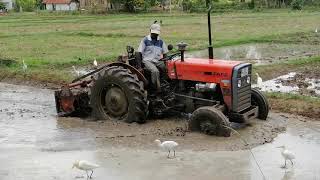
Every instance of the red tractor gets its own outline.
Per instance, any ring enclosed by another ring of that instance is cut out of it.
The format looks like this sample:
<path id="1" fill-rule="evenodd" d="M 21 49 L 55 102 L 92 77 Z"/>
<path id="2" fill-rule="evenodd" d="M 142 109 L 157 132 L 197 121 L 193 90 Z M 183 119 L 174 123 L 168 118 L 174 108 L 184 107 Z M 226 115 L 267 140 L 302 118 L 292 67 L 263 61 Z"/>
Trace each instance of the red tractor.
<path id="1" fill-rule="evenodd" d="M 74 80 L 71 84 L 64 86 L 59 90 L 55 91 L 56 108 L 59 115 L 63 116 L 68 115 L 91 114 L 98 119 L 103 119 L 122 120 L 129 123 L 134 122 L 145 123 L 147 118 L 163 116 L 173 112 L 192 113 L 189 125 L 190 130 L 203 132 L 210 135 L 225 136 L 230 136 L 230 122 L 235 122 L 242 123 L 252 118 L 256 118 L 266 120 L 268 115 L 269 109 L 267 100 L 263 94 L 256 89 L 251 88 L 252 76 L 252 65 L 239 61 L 230 61 L 213 59 L 211 40 L 210 17 L 210 11 L 208 12 L 209 34 L 209 59 L 189 58 L 184 58 L 184 52 L 187 44 L 181 43 L 178 44 L 179 52 L 171 54 L 161 60 L 166 62 L 166 71 L 161 73 L 161 94 L 156 93 L 149 84 L 151 78 L 149 70 L 144 69 L 141 60 L 141 54 L 135 53 L 133 48 L 128 45 L 127 50 L 128 56 L 120 56 L 117 62 L 104 65 L 94 71 Z M 173 49 L 170 44 L 168 49 Z"/>

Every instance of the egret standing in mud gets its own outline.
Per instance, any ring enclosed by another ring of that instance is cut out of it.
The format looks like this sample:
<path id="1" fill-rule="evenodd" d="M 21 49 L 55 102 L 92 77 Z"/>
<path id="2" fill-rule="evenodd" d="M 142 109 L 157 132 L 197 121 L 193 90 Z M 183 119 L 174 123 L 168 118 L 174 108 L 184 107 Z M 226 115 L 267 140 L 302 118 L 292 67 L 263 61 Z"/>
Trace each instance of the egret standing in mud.
<path id="1" fill-rule="evenodd" d="M 24 60 L 21 61 L 23 61 L 23 65 L 22 66 L 23 72 L 27 73 L 26 72 L 28 67 Z"/>
<path id="2" fill-rule="evenodd" d="M 79 71 L 74 67 L 76 66 L 72 66 L 73 70 L 77 76 L 78 78 L 80 75 L 80 71 Z"/>
<path id="3" fill-rule="evenodd" d="M 87 177 L 88 178 L 92 179 L 90 178 L 92 178 L 93 170 L 101 166 L 98 165 L 93 163 L 90 163 L 90 162 L 83 160 L 78 160 L 74 162 L 72 168 L 76 167 L 77 168 L 81 170 L 86 171 Z M 89 171 L 91 171 L 91 175 L 89 177 L 88 172 Z"/>
<path id="4" fill-rule="evenodd" d="M 155 143 L 162 149 L 166 151 L 168 151 L 168 157 L 167 155 L 168 159 L 170 156 L 170 152 L 173 151 L 174 153 L 174 158 L 175 156 L 175 150 L 178 145 L 178 143 L 174 141 L 165 141 L 161 143 L 161 141 L 157 139 L 156 141 L 155 139 Z"/>
<path id="5" fill-rule="evenodd" d="M 94 58 L 93 64 L 96 68 L 98 65 L 98 64 L 96 60 L 96 58 Z"/>
<path id="6" fill-rule="evenodd" d="M 257 79 L 257 87 L 261 87 L 262 86 L 262 82 L 263 82 L 261 77 L 260 77 L 258 73 L 256 73 Z"/>
<path id="7" fill-rule="evenodd" d="M 292 167 L 293 165 L 293 161 L 291 160 L 295 159 L 295 155 L 292 153 L 294 152 L 292 152 L 285 148 L 287 147 L 284 146 L 280 146 L 277 148 L 282 148 L 282 149 L 281 153 L 284 159 L 285 159 L 285 163 L 283 167 L 286 168 L 286 161 L 289 160 L 291 161 Z"/>

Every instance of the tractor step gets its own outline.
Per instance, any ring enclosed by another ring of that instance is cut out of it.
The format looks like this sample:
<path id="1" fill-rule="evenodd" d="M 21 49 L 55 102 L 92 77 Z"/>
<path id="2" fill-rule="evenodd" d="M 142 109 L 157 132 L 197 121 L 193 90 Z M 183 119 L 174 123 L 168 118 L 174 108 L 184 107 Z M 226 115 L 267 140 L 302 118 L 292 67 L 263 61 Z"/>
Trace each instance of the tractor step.
<path id="1" fill-rule="evenodd" d="M 257 106 L 251 106 L 251 107 L 239 113 L 234 112 L 230 112 L 228 115 L 229 117 L 229 121 L 232 122 L 243 123 L 251 119 L 258 117 L 258 115 L 259 111 Z"/>

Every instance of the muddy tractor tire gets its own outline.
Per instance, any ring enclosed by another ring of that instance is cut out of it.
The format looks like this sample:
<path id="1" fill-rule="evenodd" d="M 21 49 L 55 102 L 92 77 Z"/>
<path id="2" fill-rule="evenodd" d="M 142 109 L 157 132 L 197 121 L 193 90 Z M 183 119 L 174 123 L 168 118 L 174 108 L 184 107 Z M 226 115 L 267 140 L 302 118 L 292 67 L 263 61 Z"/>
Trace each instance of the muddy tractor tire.
<path id="1" fill-rule="evenodd" d="M 136 75 L 129 70 L 122 67 L 117 66 L 113 66 L 102 70 L 93 76 L 93 84 L 91 88 L 90 100 L 90 104 L 92 108 L 92 112 L 95 117 L 102 120 L 106 119 L 117 120 L 122 120 L 129 123 L 133 122 L 142 123 L 146 122 L 147 110 L 147 103 L 146 94 L 142 82 L 138 79 Z"/>
<path id="2" fill-rule="evenodd" d="M 252 105 L 257 106 L 258 106 L 259 113 L 258 114 L 258 119 L 265 120 L 266 120 L 269 112 L 269 105 L 267 100 L 265 96 L 258 90 L 254 88 L 253 87 L 251 95 L 251 99 Z"/>
<path id="3" fill-rule="evenodd" d="M 213 107 L 207 106 L 203 106 L 205 107 L 201 107 L 194 111 L 191 117 L 191 119 L 189 123 L 189 130 L 194 131 L 199 131 L 208 135 L 212 135 L 228 137 L 231 135 L 231 129 L 227 128 L 230 127 L 230 123 L 226 116 L 219 110 Z"/>

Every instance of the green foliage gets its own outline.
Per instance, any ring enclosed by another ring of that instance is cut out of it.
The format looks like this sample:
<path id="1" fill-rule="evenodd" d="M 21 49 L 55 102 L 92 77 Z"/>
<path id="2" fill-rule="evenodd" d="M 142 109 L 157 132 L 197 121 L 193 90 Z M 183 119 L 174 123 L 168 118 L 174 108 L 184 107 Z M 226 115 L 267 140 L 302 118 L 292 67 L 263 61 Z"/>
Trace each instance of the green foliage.
<path id="1" fill-rule="evenodd" d="M 292 9 L 295 10 L 302 10 L 304 4 L 304 0 L 293 0 L 291 4 Z"/>
<path id="2" fill-rule="evenodd" d="M 249 2 L 248 5 L 249 9 L 254 9 L 255 7 L 255 0 L 251 0 L 250 4 Z"/>
<path id="3" fill-rule="evenodd" d="M 23 11 L 34 11 L 35 8 L 37 3 L 36 0 L 17 0 L 16 3 L 17 7 L 22 7 Z"/>
<path id="4" fill-rule="evenodd" d="M 5 4 L 2 2 L 0 2 L 0 9 L 3 10 L 6 8 Z"/>
<path id="5" fill-rule="evenodd" d="M 112 0 L 111 3 L 122 4 L 124 8 L 125 11 L 128 12 L 136 12 L 139 8 L 144 6 L 145 2 L 145 0 Z"/>

